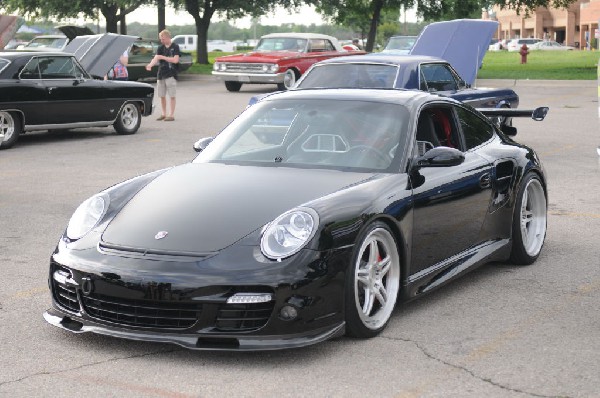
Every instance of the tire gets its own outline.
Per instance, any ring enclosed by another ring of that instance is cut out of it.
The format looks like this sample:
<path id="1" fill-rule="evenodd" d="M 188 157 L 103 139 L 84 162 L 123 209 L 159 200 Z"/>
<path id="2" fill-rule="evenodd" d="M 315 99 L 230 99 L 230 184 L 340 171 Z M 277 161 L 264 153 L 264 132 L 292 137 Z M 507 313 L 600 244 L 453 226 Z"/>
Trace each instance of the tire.
<path id="1" fill-rule="evenodd" d="M 280 91 L 286 91 L 293 87 L 295 85 L 297 78 L 296 72 L 292 69 L 288 69 L 285 73 L 283 83 L 278 83 L 277 86 Z"/>
<path id="2" fill-rule="evenodd" d="M 230 92 L 239 92 L 242 86 L 242 83 L 233 81 L 224 81 L 226 89 Z"/>
<path id="3" fill-rule="evenodd" d="M 354 249 L 353 262 L 346 275 L 345 298 L 345 308 L 346 334 L 353 337 L 366 338 L 374 337 L 386 327 L 396 304 L 400 283 L 400 259 L 395 238 L 389 228 L 383 222 L 374 222 L 359 237 Z"/>
<path id="4" fill-rule="evenodd" d="M 16 113 L 13 113 L 4 111 L 0 111 L 0 131 L 4 136 L 0 142 L 0 149 L 6 149 L 10 148 L 15 145 L 22 131 L 22 126 L 20 118 Z"/>
<path id="5" fill-rule="evenodd" d="M 547 203 L 544 186 L 538 176 L 534 173 L 529 173 L 524 177 L 516 200 L 512 224 L 512 249 L 510 259 L 513 264 L 520 265 L 529 265 L 536 261 L 541 251 L 545 238 L 547 226 Z"/>
<path id="6" fill-rule="evenodd" d="M 141 122 L 141 114 L 139 106 L 137 104 L 129 102 L 124 105 L 121 110 L 116 120 L 113 125 L 116 132 L 121 135 L 128 135 L 136 133 L 140 126 Z"/>

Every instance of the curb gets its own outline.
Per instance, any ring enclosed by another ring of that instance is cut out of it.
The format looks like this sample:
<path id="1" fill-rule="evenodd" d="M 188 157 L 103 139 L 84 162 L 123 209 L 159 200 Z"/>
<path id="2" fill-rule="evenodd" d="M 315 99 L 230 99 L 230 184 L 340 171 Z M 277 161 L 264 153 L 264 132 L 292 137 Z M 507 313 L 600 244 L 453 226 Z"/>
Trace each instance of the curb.
<path id="1" fill-rule="evenodd" d="M 515 79 L 476 79 L 476 87 L 494 86 L 495 87 L 581 87 L 585 88 L 590 87 L 596 87 L 599 83 L 595 80 L 553 80 Z"/>

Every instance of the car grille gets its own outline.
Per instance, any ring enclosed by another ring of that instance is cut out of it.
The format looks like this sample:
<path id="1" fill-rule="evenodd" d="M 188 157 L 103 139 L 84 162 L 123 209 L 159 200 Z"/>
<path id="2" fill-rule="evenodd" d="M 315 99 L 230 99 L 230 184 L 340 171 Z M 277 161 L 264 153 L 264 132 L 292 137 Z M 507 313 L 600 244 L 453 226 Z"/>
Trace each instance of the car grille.
<path id="1" fill-rule="evenodd" d="M 52 280 L 54 298 L 59 305 L 70 311 L 75 312 L 80 312 L 80 306 L 78 302 L 77 295 L 76 287 L 59 283 L 55 280 Z"/>
<path id="2" fill-rule="evenodd" d="M 191 327 L 197 320 L 202 310 L 202 304 L 196 303 L 170 302 L 163 302 L 148 300 L 137 300 L 125 299 L 100 295 L 92 295 L 88 296 L 83 296 L 83 305 L 86 312 L 92 317 L 106 321 L 132 326 L 165 328 L 182 329 Z"/>
<path id="3" fill-rule="evenodd" d="M 274 308 L 274 301 L 256 304 L 225 304 L 220 307 L 217 315 L 216 328 L 222 331 L 251 331 L 263 327 L 267 322 Z"/>
<path id="4" fill-rule="evenodd" d="M 255 63 L 226 63 L 226 72 L 238 72 L 259 73 L 263 73 L 263 64 Z"/>

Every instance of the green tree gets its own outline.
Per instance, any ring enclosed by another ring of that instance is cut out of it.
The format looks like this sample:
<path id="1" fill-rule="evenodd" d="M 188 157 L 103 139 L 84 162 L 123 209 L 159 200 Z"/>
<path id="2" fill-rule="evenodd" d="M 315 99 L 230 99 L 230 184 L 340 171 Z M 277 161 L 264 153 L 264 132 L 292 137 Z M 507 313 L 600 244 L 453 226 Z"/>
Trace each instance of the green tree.
<path id="1" fill-rule="evenodd" d="M 369 18 L 366 51 L 372 51 L 376 40 L 378 26 L 383 23 L 382 16 L 386 11 L 391 12 L 402 7 L 409 9 L 417 5 L 418 14 L 427 20 L 433 20 L 478 17 L 482 8 L 488 8 L 492 5 L 497 5 L 503 9 L 513 9 L 520 13 L 527 15 L 537 7 L 549 7 L 566 8 L 576 0 L 435 0 L 307 0 L 306 3 L 315 5 L 318 11 L 328 18 L 339 24 L 346 25 L 355 24 L 358 17 Z M 360 23 L 364 25 L 364 21 Z"/>
<path id="2" fill-rule="evenodd" d="M 274 10 L 277 5 L 290 9 L 295 9 L 303 3 L 301 0 L 279 0 L 275 1 L 265 0 L 172 0 L 173 5 L 177 8 L 186 10 L 193 18 L 195 22 L 196 32 L 198 37 L 197 44 L 197 57 L 196 62 L 200 64 L 208 64 L 207 42 L 208 32 L 212 18 L 216 15 L 230 19 L 237 19 L 246 16 L 258 17 Z"/>
<path id="3" fill-rule="evenodd" d="M 153 0 L 111 0 L 107 1 L 97 0 L 77 0 L 73 1 L 55 0 L 2 0 L 3 6 L 10 12 L 18 12 L 22 15 L 31 17 L 58 18 L 75 18 L 83 15 L 83 16 L 94 19 L 98 17 L 98 11 L 103 15 L 106 21 L 106 32 L 118 33 L 118 23 L 121 22 L 121 33 L 126 33 L 125 16 L 144 4 L 153 4 Z"/>

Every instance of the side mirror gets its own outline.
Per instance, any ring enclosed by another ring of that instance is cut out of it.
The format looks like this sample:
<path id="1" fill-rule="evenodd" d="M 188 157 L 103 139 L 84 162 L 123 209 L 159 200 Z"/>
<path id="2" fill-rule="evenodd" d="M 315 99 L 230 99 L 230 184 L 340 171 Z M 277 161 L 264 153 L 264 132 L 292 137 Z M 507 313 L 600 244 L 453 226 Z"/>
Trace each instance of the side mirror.
<path id="1" fill-rule="evenodd" d="M 214 139 L 213 137 L 207 137 L 199 140 L 194 143 L 193 146 L 194 150 L 199 153 L 203 151 Z"/>
<path id="2" fill-rule="evenodd" d="M 415 164 L 417 168 L 434 167 L 449 167 L 459 165 L 464 162 L 465 158 L 463 153 L 457 149 L 448 147 L 440 146 L 431 149 L 421 156 L 417 157 Z"/>

